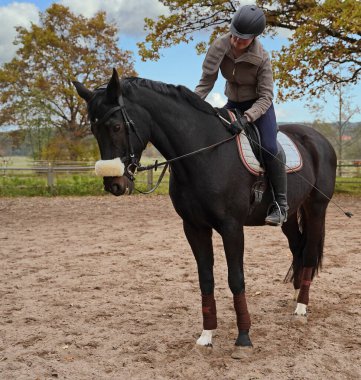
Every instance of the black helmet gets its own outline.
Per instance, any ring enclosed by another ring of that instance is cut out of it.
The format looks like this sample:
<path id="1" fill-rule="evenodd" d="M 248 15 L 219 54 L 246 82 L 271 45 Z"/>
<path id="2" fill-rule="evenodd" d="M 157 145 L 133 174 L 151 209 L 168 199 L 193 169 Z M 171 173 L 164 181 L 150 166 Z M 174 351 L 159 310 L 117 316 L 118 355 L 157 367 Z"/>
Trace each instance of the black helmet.
<path id="1" fill-rule="evenodd" d="M 248 39 L 260 35 L 264 31 L 266 24 L 266 19 L 264 14 L 262 10 L 255 5 L 246 5 L 239 8 L 234 15 L 232 19 L 230 28 L 231 34 L 239 38 L 244 39 Z"/>

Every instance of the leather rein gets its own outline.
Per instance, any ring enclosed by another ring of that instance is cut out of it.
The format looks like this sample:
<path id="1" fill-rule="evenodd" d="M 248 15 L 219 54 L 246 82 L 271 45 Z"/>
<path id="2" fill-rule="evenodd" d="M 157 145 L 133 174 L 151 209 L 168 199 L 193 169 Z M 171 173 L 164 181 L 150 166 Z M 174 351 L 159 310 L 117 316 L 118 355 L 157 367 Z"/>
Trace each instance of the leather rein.
<path id="1" fill-rule="evenodd" d="M 134 148 L 131 142 L 130 135 L 132 130 L 142 145 L 144 151 L 146 145 L 139 134 L 135 126 L 135 124 L 130 118 L 126 110 L 123 97 L 121 94 L 118 98 L 118 105 L 108 110 L 102 118 L 90 123 L 94 126 L 98 126 L 102 124 L 114 113 L 119 110 L 121 111 L 123 121 L 126 127 L 127 141 L 128 139 L 129 154 L 126 172 L 125 173 L 130 180 L 134 182 L 136 172 L 146 171 L 156 169 L 161 166 L 164 166 L 160 176 L 155 186 L 150 191 L 145 192 L 135 189 L 142 194 L 148 194 L 154 192 L 160 184 L 169 165 L 173 162 L 193 156 L 204 151 L 209 150 L 235 139 L 239 135 L 235 134 L 228 138 L 214 144 L 180 156 L 158 163 L 157 159 L 154 164 L 146 166 L 142 166 L 136 157 L 134 152 Z M 350 212 L 345 210 L 334 201 L 315 186 L 303 176 L 289 168 L 299 177 L 311 186 L 342 211 L 347 217 L 351 218 L 354 215 Z M 215 115 L 224 123 L 229 125 L 232 124 L 221 115 L 215 111 Z M 256 142 L 255 143 L 263 150 L 269 153 L 268 151 Z M 100 86 L 99 89 L 103 89 Z M 252 139 L 248 136 L 250 140 Z"/>
<path id="2" fill-rule="evenodd" d="M 137 130 L 135 124 L 128 114 L 125 105 L 123 96 L 121 94 L 118 98 L 118 105 L 108 110 L 100 120 L 96 120 L 90 124 L 97 127 L 107 121 L 111 115 L 120 110 L 124 124 L 126 128 L 126 132 L 129 151 L 129 155 L 125 161 L 127 162 L 125 175 L 133 182 L 135 179 L 136 172 L 140 172 L 152 170 L 156 170 L 163 165 L 164 167 L 154 188 L 146 192 L 135 189 L 142 194 L 148 194 L 154 192 L 160 184 L 169 165 L 176 161 L 187 158 L 200 153 L 214 148 L 235 139 L 237 135 L 233 135 L 230 137 L 214 144 L 199 149 L 171 159 L 160 162 L 157 159 L 153 164 L 146 166 L 142 166 L 136 156 L 134 150 L 134 148 L 131 142 L 131 132 L 133 132 L 143 147 L 142 151 L 147 147 Z M 222 121 L 230 124 L 228 120 L 224 119 L 221 115 L 216 112 L 216 114 Z"/>

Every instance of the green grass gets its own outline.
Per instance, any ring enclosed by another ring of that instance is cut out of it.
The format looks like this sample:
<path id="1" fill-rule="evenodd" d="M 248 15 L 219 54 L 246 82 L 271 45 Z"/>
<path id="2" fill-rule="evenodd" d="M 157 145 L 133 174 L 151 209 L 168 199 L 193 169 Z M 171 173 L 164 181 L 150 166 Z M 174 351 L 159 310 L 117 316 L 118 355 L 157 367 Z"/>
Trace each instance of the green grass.
<path id="1" fill-rule="evenodd" d="M 147 182 L 147 173 L 141 173 L 136 176 L 135 184 L 135 188 L 144 192 L 150 190 L 148 187 Z M 169 172 L 167 171 L 162 180 L 160 184 L 157 188 L 152 194 L 168 194 L 169 190 Z M 155 186 L 160 175 L 162 170 L 162 169 L 163 168 L 159 169 L 155 172 L 153 172 L 153 184 L 152 188 Z M 139 193 L 136 190 L 135 193 Z"/>
<path id="2" fill-rule="evenodd" d="M 361 177 L 337 177 L 336 180 L 335 193 L 344 194 L 354 195 L 361 196 Z"/>
<path id="3" fill-rule="evenodd" d="M 75 174 L 56 174 L 54 187 L 47 187 L 47 178 L 46 174 L 41 175 L 31 174 L 27 172 L 10 172 L 5 176 L 0 171 L 0 197 L 35 196 L 68 196 L 105 195 L 102 178 L 96 177 L 92 172 Z M 361 177 L 352 178 L 338 177 L 336 181 L 336 193 L 361 196 Z M 147 173 L 141 173 L 136 176 L 135 188 L 142 191 L 148 191 L 147 178 Z M 169 180 L 169 172 L 167 172 L 161 184 L 153 194 L 168 194 Z M 155 185 L 162 170 L 157 170 L 153 175 L 153 185 Z"/>
<path id="4" fill-rule="evenodd" d="M 102 178 L 97 177 L 92 173 L 66 174 L 55 174 L 54 186 L 49 187 L 47 183 L 47 174 L 40 175 L 30 174 L 23 172 L 9 172 L 5 176 L 0 171 L 0 197 L 35 196 L 69 196 L 104 195 L 106 194 L 103 188 L 103 182 Z M 136 176 L 135 188 L 142 191 L 149 190 L 147 184 L 147 173 L 142 173 Z M 169 174 L 167 172 L 161 184 L 153 194 L 168 194 Z M 155 184 L 160 174 L 160 170 L 154 173 L 153 182 Z M 135 194 L 139 193 L 135 190 Z"/>
<path id="5" fill-rule="evenodd" d="M 53 196 L 57 195 L 62 196 L 71 195 L 75 195 L 79 196 L 84 195 L 104 195 L 102 180 L 89 174 L 81 174 L 77 175 L 57 175 L 54 187 L 49 187 L 47 184 L 47 179 L 45 175 L 39 176 L 18 176 L 4 177 L 0 178 L 0 196 L 16 197 L 17 196 Z"/>

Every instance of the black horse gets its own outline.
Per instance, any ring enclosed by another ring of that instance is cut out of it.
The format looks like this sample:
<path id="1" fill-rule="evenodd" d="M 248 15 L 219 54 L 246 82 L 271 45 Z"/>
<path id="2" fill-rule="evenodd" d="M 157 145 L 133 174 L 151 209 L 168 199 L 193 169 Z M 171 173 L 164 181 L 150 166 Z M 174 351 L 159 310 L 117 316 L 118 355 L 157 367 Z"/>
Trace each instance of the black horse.
<path id="1" fill-rule="evenodd" d="M 184 231 L 197 262 L 202 301 L 203 331 L 196 344 L 207 346 L 212 345 L 212 332 L 217 326 L 214 292 L 212 230 L 217 231 L 222 236 L 228 269 L 228 283 L 233 296 L 239 334 L 236 340 L 235 358 L 242 348 L 252 346 L 249 336 L 250 317 L 247 309 L 243 263 L 244 247 L 244 237 L 243 226 L 256 226 L 263 225 L 268 206 L 273 198 L 267 190 L 262 201 L 250 215 L 251 189 L 257 178 L 245 169 L 239 157 L 235 139 L 211 150 L 171 163 L 170 196 L 176 211 L 183 220 Z M 123 195 L 127 189 L 132 187 L 133 169 L 139 161 L 147 142 L 151 142 L 167 160 L 216 143 L 230 136 L 212 107 L 186 88 L 138 78 L 119 79 L 115 69 L 107 86 L 91 91 L 78 82 L 74 82 L 78 93 L 87 103 L 93 133 L 97 140 L 103 161 L 119 157 L 128 170 L 120 177 L 104 177 L 104 189 L 116 195 Z M 288 199 L 289 205 L 288 220 L 282 227 L 293 255 L 293 261 L 286 279 L 292 281 L 298 294 L 295 315 L 306 315 L 311 281 L 322 263 L 325 229 L 325 213 L 335 185 L 336 160 L 335 152 L 327 140 L 313 129 L 300 125 L 285 125 L 280 128 L 295 142 L 303 158 L 303 166 L 300 173 L 304 179 L 294 173 L 288 175 Z"/>

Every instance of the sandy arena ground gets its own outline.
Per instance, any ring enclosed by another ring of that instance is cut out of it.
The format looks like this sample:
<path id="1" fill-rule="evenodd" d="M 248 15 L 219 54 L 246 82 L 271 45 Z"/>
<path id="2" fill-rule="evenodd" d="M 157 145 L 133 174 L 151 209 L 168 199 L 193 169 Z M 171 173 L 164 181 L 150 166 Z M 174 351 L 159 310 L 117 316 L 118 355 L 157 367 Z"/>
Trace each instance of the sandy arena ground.
<path id="1" fill-rule="evenodd" d="M 286 240 L 279 228 L 268 227 L 246 228 L 246 248 L 245 259 L 248 302 L 252 320 L 251 336 L 254 350 L 241 360 L 231 359 L 231 353 L 237 333 L 231 293 L 228 289 L 225 258 L 219 235 L 214 235 L 216 292 L 219 325 L 212 350 L 201 350 L 195 347 L 195 342 L 202 330 L 199 289 L 195 261 L 183 234 L 181 221 L 173 209 L 169 198 L 164 196 L 136 196 L 119 198 L 106 196 L 78 198 L 28 198 L 0 199 L 0 274 L 1 278 L 0 335 L 0 380 L 72 379 L 341 379 L 361 379 L 361 198 L 335 197 L 345 209 L 354 212 L 355 216 L 349 220 L 333 205 L 328 211 L 324 268 L 313 284 L 307 325 L 293 318 L 294 305 L 292 284 L 282 284 L 291 259 Z"/>

